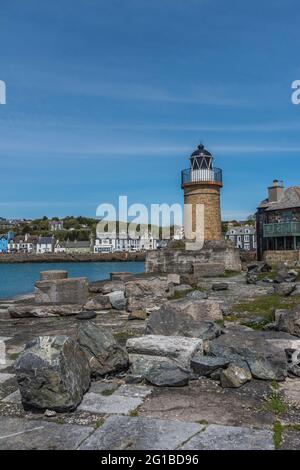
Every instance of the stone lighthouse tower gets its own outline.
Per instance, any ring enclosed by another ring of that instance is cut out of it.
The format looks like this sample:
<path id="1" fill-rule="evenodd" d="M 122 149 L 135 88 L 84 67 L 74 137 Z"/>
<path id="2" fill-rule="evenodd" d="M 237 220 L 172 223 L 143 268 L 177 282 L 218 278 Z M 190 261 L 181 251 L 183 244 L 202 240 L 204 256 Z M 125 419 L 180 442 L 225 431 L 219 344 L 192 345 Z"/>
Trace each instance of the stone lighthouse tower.
<path id="1" fill-rule="evenodd" d="M 213 155 L 200 144 L 196 150 L 190 157 L 190 168 L 182 170 L 182 188 L 184 191 L 185 214 L 184 215 L 185 237 L 187 241 L 193 241 L 201 239 L 204 241 L 212 241 L 221 240 L 222 236 L 220 198 L 220 191 L 222 187 L 222 170 L 213 166 Z"/>

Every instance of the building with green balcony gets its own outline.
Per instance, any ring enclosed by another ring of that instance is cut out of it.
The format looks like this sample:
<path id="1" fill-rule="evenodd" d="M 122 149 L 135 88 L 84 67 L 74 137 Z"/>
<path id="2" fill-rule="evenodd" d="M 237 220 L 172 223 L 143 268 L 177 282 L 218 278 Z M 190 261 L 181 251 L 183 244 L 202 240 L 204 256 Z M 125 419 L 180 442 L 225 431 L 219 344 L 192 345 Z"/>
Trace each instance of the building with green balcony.
<path id="1" fill-rule="evenodd" d="M 300 251 L 300 187 L 296 186 L 285 189 L 282 183 L 277 180 L 273 180 L 273 185 L 268 188 L 268 198 L 262 201 L 257 210 L 256 218 L 257 228 L 257 247 L 258 259 L 262 261 L 266 252 L 275 251 Z"/>

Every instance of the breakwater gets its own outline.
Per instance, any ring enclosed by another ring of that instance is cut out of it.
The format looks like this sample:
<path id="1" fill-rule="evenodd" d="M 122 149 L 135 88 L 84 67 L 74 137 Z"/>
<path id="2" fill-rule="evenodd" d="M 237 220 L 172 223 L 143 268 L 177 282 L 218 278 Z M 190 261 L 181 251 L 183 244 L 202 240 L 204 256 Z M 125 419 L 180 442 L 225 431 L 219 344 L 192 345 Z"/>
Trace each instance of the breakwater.
<path id="1" fill-rule="evenodd" d="M 128 252 L 117 252 L 113 253 L 48 253 L 40 254 L 36 253 L 28 254 L 23 253 L 11 254 L 0 254 L 0 263 L 41 263 L 74 262 L 120 262 L 141 261 L 145 261 L 145 252 L 136 252 L 132 253 Z"/>

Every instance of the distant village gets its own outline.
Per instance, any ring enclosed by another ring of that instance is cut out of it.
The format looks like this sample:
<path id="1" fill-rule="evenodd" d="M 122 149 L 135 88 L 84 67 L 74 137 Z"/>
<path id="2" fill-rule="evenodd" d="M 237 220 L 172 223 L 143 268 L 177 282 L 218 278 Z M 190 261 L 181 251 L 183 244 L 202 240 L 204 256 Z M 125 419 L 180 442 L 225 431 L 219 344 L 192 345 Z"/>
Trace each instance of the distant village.
<path id="1" fill-rule="evenodd" d="M 140 230 L 140 236 L 130 237 L 124 228 L 117 230 L 116 235 L 104 233 L 97 239 L 96 234 L 97 220 L 84 217 L 72 217 L 56 218 L 49 219 L 45 217 L 34 220 L 16 219 L 10 220 L 0 217 L 0 254 L 35 253 L 39 254 L 48 253 L 103 253 L 126 252 L 140 252 L 165 248 L 168 242 L 163 236 L 162 229 L 158 229 L 159 235 L 152 234 L 148 227 L 144 225 L 144 230 Z M 287 251 L 296 252 L 300 251 L 300 187 L 290 187 L 286 189 L 280 181 L 274 180 L 271 186 L 267 189 L 267 196 L 258 206 L 256 214 L 250 215 L 246 221 L 231 221 L 222 223 L 223 238 L 233 243 L 235 247 L 246 253 L 252 252 L 259 259 L 263 259 L 265 253 Z M 182 240 L 184 236 L 184 228 L 176 226 L 170 230 L 172 240 Z"/>
<path id="2" fill-rule="evenodd" d="M 75 218 L 58 219 L 50 219 L 44 218 L 36 221 L 32 220 L 8 220 L 0 217 L 0 230 L 6 228 L 6 232 L 0 234 L 0 254 L 33 253 L 103 253 L 126 252 L 139 252 L 164 248 L 169 240 L 164 240 L 162 232 L 159 237 L 154 235 L 148 230 L 143 230 L 139 236 L 129 237 L 125 230 L 120 230 L 117 235 L 103 233 L 98 239 L 95 235 L 96 231 L 95 227 L 97 220 L 88 219 L 90 223 L 81 223 Z M 224 237 L 233 241 L 236 247 L 246 251 L 256 250 L 256 230 L 252 220 L 241 222 L 236 221 L 224 222 Z M 170 231 L 171 240 L 181 240 L 185 237 L 183 227 L 172 227 Z M 68 223 L 69 219 L 77 220 L 77 223 L 70 227 Z M 35 233 L 40 227 L 42 228 L 41 233 Z"/>

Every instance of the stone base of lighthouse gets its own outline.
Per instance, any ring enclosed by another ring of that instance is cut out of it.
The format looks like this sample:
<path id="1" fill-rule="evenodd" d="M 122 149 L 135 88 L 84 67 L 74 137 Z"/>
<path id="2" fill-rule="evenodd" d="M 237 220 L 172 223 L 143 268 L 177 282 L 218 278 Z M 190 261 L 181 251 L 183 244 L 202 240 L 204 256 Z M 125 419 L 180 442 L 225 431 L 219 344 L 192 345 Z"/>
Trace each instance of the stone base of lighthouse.
<path id="1" fill-rule="evenodd" d="M 220 276 L 227 271 L 231 271 L 240 272 L 242 268 L 239 250 L 236 249 L 230 241 L 219 240 L 217 241 L 206 241 L 200 250 L 186 250 L 185 244 L 176 242 L 176 247 L 172 246 L 172 241 L 167 248 L 162 250 L 148 251 L 146 255 L 145 271 L 148 273 L 158 273 L 162 274 L 171 273 L 176 273 L 182 275 L 182 279 L 189 284 L 196 284 L 198 280 L 204 277 L 215 277 Z"/>

